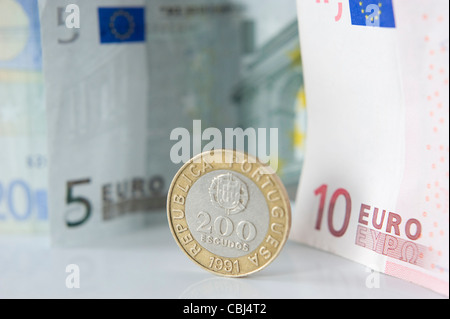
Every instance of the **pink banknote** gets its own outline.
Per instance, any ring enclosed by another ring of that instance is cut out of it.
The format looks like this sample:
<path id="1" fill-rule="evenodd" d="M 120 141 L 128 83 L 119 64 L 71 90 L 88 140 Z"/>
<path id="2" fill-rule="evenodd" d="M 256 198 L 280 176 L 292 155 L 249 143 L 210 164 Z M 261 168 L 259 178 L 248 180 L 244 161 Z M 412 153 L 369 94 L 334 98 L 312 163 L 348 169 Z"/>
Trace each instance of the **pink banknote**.
<path id="1" fill-rule="evenodd" d="M 364 264 L 378 271 L 416 283 L 448 296 L 449 292 L 449 113 L 449 2 L 445 0 L 422 1 L 416 0 L 297 0 L 301 48 L 304 70 L 308 124 L 305 162 L 297 195 L 291 235 L 291 239 L 314 246 Z"/>

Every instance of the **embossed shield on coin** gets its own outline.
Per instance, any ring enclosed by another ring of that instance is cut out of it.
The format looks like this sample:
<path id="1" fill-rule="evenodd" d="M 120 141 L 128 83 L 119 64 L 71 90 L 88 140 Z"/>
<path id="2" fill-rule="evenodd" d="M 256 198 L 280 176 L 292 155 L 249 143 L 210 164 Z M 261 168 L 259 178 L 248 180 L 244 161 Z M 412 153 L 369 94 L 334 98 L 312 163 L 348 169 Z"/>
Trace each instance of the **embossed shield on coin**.
<path id="1" fill-rule="evenodd" d="M 205 269 L 220 275 L 237 277 L 244 276 L 262 269 L 276 258 L 288 237 L 291 219 L 291 214 L 288 196 L 280 180 L 271 168 L 259 162 L 256 158 L 240 152 L 225 150 L 217 150 L 212 153 L 208 152 L 196 156 L 183 166 L 173 179 L 169 192 L 167 204 L 169 225 L 178 245 L 192 260 Z"/>

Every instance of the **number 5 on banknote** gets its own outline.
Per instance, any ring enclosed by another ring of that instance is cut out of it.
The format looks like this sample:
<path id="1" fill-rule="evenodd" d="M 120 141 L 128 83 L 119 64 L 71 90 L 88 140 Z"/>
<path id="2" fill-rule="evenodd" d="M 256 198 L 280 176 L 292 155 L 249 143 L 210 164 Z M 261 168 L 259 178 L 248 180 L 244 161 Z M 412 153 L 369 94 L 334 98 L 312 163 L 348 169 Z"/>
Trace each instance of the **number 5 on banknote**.
<path id="1" fill-rule="evenodd" d="M 58 44 L 67 44 L 71 43 L 75 41 L 79 38 L 79 31 L 77 30 L 79 27 L 79 11 L 72 12 L 68 10 L 70 5 L 66 7 L 57 7 L 57 14 L 58 20 L 57 25 L 62 27 L 67 30 L 70 36 L 66 38 L 58 38 Z M 69 23 L 71 18 L 73 22 L 74 21 L 78 21 L 78 27 L 69 27 L 70 23 Z M 67 13 L 70 13 L 68 16 Z"/>
<path id="2" fill-rule="evenodd" d="M 81 215 L 83 216 L 72 222 L 69 217 L 73 212 L 72 208 L 66 211 L 66 225 L 69 227 L 74 227 L 79 226 L 85 223 L 89 218 L 91 214 L 92 210 L 92 206 L 90 202 L 87 198 L 80 196 L 73 196 L 73 188 L 78 185 L 88 184 L 92 181 L 89 179 L 80 179 L 82 180 L 67 181 L 67 192 L 66 201 L 67 205 L 70 205 L 74 203 L 78 203 L 82 205 L 85 213 Z"/>

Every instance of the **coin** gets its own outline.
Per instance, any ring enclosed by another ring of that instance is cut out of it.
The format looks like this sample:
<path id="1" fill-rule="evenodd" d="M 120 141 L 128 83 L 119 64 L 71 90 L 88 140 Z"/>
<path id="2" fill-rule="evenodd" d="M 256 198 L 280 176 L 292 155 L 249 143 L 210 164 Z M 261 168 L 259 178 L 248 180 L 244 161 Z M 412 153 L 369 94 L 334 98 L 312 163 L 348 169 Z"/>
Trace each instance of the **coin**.
<path id="1" fill-rule="evenodd" d="M 182 166 L 173 179 L 168 193 L 167 208 L 168 220 L 171 231 L 178 245 L 196 264 L 209 271 L 219 275 L 234 277 L 246 276 L 262 269 L 272 262 L 279 254 L 289 235 L 291 219 L 291 210 L 288 195 L 281 181 L 271 167 L 262 163 L 256 158 L 245 153 L 231 150 L 216 150 L 197 155 Z"/>

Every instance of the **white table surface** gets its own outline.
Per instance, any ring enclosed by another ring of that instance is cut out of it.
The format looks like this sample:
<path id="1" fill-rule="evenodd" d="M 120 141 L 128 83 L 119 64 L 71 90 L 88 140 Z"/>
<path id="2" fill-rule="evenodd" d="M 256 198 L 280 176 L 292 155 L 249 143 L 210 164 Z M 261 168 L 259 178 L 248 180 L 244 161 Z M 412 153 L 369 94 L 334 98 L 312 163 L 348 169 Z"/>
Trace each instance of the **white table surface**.
<path id="1" fill-rule="evenodd" d="M 144 230 L 85 247 L 71 248 L 53 248 L 47 235 L 0 235 L 0 298 L 171 298 L 225 298 L 234 299 L 249 298 L 253 299 L 304 298 L 446 298 L 427 289 L 387 275 L 375 273 L 379 278 L 379 288 L 367 288 L 366 283 L 369 276 L 374 276 L 367 267 L 329 253 L 318 250 L 293 242 L 288 242 L 277 259 L 263 270 L 245 278 L 227 278 L 215 276 L 194 264 L 179 248 L 173 239 L 164 215 L 153 226 Z M 80 288 L 66 288 L 66 267 L 69 263 L 78 265 L 80 273 Z"/>

